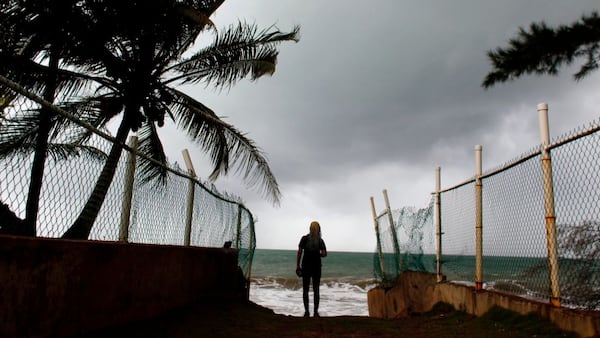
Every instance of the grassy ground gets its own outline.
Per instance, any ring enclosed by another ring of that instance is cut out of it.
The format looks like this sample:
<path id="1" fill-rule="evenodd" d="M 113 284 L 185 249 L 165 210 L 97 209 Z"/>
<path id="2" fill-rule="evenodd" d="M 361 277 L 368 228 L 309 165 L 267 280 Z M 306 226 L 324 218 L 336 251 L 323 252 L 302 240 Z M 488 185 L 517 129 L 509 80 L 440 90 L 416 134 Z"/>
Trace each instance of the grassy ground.
<path id="1" fill-rule="evenodd" d="M 172 312 L 164 316 L 150 320 L 138 322 L 89 335 L 81 338 L 120 337 L 134 338 L 139 337 L 150 338 L 167 337 L 171 338 L 214 337 L 419 337 L 427 338 L 454 337 L 577 337 L 577 335 L 563 332 L 554 327 L 551 323 L 535 315 L 523 316 L 501 309 L 494 309 L 482 317 L 478 318 L 455 310 L 448 305 L 439 304 L 431 312 L 402 319 L 386 320 L 366 317 L 350 316 L 311 318 L 294 317 L 275 314 L 270 310 L 251 303 L 243 304 L 211 305 L 201 304 Z"/>

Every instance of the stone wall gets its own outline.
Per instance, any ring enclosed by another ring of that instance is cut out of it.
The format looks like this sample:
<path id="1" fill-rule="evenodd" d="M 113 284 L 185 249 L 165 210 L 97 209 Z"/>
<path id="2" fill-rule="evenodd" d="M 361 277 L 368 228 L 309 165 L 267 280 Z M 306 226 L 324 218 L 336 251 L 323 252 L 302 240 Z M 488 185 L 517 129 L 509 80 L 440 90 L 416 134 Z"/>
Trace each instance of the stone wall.
<path id="1" fill-rule="evenodd" d="M 231 249 L 148 245 L 91 241 L 72 241 L 56 239 L 35 239 L 6 236 L 0 236 L 0 337 L 66 337 L 132 321 L 153 317 L 172 309 L 196 302 L 229 301 L 242 299 L 245 292 L 240 287 L 243 283 L 243 277 L 237 267 L 237 250 Z"/>
<path id="2" fill-rule="evenodd" d="M 432 309 L 434 305 L 440 302 L 448 303 L 458 310 L 478 316 L 483 315 L 493 307 L 498 306 L 525 315 L 532 312 L 538 313 L 543 318 L 550 320 L 563 330 L 577 333 L 582 337 L 600 337 L 600 313 L 553 307 L 546 303 L 529 300 L 519 297 L 485 290 L 477 292 L 474 287 L 446 282 L 436 283 L 436 275 L 422 272 L 405 272 L 400 275 L 394 287 L 388 289 L 374 288 L 368 292 L 368 298 L 369 316 L 389 319 L 406 317 L 412 313 L 423 313 Z"/>

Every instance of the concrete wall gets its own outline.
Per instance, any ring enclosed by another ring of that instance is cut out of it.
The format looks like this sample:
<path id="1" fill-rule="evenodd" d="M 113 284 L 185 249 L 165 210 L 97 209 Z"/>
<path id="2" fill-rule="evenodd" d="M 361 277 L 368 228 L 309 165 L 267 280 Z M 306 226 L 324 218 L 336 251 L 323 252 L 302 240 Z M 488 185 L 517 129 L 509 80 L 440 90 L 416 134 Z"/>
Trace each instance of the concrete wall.
<path id="1" fill-rule="evenodd" d="M 146 245 L 90 241 L 73 241 L 54 239 L 33 239 L 5 236 L 0 236 L 0 337 L 66 337 L 132 321 L 151 317 L 193 302 L 218 300 L 225 301 L 243 298 L 244 291 L 240 290 L 241 278 L 237 269 L 237 250 L 231 249 Z"/>
<path id="2" fill-rule="evenodd" d="M 369 316 L 380 318 L 399 318 L 407 316 L 412 313 L 423 313 L 431 310 L 436 303 L 443 302 L 450 304 L 456 309 L 478 316 L 483 315 L 493 307 L 498 306 L 524 315 L 533 312 L 537 313 L 556 324 L 560 329 L 577 333 L 582 337 L 600 337 L 600 313 L 552 307 L 547 303 L 537 302 L 518 297 L 485 290 L 477 292 L 473 287 L 445 282 L 437 284 L 435 275 L 421 272 L 406 272 L 399 277 L 394 287 L 389 289 L 375 288 L 368 292 Z"/>

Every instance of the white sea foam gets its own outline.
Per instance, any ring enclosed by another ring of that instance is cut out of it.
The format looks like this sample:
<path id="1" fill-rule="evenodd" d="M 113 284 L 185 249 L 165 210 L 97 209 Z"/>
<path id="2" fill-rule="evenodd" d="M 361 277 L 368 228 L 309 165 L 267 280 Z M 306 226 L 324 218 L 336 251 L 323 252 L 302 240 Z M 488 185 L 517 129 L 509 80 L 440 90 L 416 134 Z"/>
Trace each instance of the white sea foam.
<path id="1" fill-rule="evenodd" d="M 355 284 L 336 281 L 326 281 L 321 283 L 320 291 L 321 297 L 319 309 L 320 316 L 368 316 L 367 295 L 368 290 L 375 286 L 374 284 L 366 285 L 364 288 Z M 253 279 L 251 284 L 250 295 L 250 300 L 262 306 L 272 309 L 275 313 L 296 316 L 301 316 L 304 312 L 301 286 L 297 285 L 285 285 L 279 281 L 274 279 Z M 309 308 L 312 314 L 313 304 L 312 287 L 309 296 Z"/>

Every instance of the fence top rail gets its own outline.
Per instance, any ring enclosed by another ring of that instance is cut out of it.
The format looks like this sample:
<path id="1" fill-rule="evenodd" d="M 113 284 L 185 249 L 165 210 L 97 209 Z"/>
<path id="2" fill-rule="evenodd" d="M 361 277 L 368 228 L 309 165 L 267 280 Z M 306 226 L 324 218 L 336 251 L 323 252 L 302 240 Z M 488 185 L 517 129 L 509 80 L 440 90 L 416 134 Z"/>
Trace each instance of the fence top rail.
<path id="1" fill-rule="evenodd" d="M 546 147 L 550 150 L 559 147 L 584 137 L 600 131 L 600 118 L 594 121 L 593 121 L 586 126 L 572 131 L 556 138 L 552 143 Z M 529 151 L 524 153 L 520 156 L 496 168 L 487 171 L 481 175 L 481 179 L 488 178 L 514 167 L 539 155 L 541 150 L 542 145 L 540 144 Z M 461 187 L 471 183 L 475 182 L 476 177 L 472 177 L 462 182 L 445 189 L 440 190 L 439 193 L 444 193 Z M 435 190 L 432 194 L 436 194 Z"/>
<path id="2" fill-rule="evenodd" d="M 97 135 L 122 148 L 154 164 L 165 168 L 165 169 L 173 174 L 193 181 L 208 193 L 214 197 L 224 201 L 236 204 L 241 208 L 249 212 L 250 212 L 244 205 L 238 202 L 227 199 L 208 188 L 197 178 L 190 175 L 166 166 L 158 161 L 149 157 L 130 147 L 126 144 L 118 141 L 111 135 L 97 128 L 86 122 L 80 120 L 63 109 L 56 106 L 40 97 L 34 93 L 2 75 L 0 75 L 0 84 L 5 86 L 35 102 L 39 104 L 44 108 L 49 110 L 64 117 L 70 121 L 83 127 L 91 131 Z"/>
<path id="3" fill-rule="evenodd" d="M 568 143 L 572 142 L 578 139 L 600 131 L 600 117 L 587 125 L 566 133 L 560 136 L 556 137 L 554 142 L 553 142 L 547 147 L 550 149 L 556 148 Z"/>
<path id="4" fill-rule="evenodd" d="M 463 182 L 450 187 L 445 189 L 440 190 L 439 193 L 443 193 L 447 192 L 451 190 L 457 189 L 461 187 L 475 182 L 475 177 L 472 177 Z M 431 193 L 433 194 L 437 193 L 435 192 Z"/>

